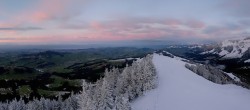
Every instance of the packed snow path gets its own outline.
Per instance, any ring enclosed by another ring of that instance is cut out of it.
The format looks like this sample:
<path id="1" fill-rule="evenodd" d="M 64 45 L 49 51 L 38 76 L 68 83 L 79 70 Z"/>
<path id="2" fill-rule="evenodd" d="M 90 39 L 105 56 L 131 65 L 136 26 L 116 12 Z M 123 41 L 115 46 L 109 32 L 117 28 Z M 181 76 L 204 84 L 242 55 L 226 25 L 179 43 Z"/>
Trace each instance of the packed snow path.
<path id="1" fill-rule="evenodd" d="M 197 75 L 184 67 L 185 63 L 177 59 L 159 55 L 155 54 L 154 53 L 153 62 L 158 73 L 158 77 L 159 84 L 157 88 L 148 92 L 143 96 L 135 100 L 132 104 L 132 109 L 135 110 L 250 110 L 250 90 L 245 89 L 239 86 L 233 85 L 232 84 L 228 85 L 221 85 L 213 83 Z"/>

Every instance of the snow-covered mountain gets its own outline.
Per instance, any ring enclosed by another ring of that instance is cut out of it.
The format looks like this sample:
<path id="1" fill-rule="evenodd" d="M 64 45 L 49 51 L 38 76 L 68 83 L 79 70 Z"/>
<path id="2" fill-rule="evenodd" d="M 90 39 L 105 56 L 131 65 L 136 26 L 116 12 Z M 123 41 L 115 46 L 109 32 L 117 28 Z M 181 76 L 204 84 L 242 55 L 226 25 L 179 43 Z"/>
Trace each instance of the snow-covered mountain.
<path id="1" fill-rule="evenodd" d="M 249 110 L 250 95 L 250 91 L 246 89 L 236 85 L 232 84 L 227 84 L 223 85 L 214 83 L 200 76 L 189 70 L 185 66 L 186 62 L 185 62 L 177 57 L 172 57 L 155 54 L 153 56 L 153 62 L 155 66 L 158 76 L 158 87 L 155 89 L 149 91 L 143 96 L 135 100 L 132 104 L 132 109 L 137 110 Z"/>
<path id="2" fill-rule="evenodd" d="M 248 55 L 250 51 L 249 46 L 250 48 L 250 37 L 246 38 L 241 38 L 226 40 L 222 42 L 210 50 L 202 53 L 203 54 L 216 54 L 222 57 L 223 58 L 229 58 L 227 59 L 234 58 L 242 58 L 244 56 L 248 56 Z"/>

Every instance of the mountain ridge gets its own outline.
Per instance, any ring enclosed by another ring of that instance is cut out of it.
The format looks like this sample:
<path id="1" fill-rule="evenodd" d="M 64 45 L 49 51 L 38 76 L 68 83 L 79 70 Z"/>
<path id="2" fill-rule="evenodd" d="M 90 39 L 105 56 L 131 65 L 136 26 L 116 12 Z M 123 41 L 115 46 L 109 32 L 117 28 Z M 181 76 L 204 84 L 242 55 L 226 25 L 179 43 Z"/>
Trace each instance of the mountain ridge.
<path id="1" fill-rule="evenodd" d="M 244 37 L 246 38 L 242 38 L 228 39 L 221 42 L 216 45 L 213 45 L 213 47 L 208 49 L 204 52 L 200 53 L 203 54 L 213 54 L 218 55 L 222 58 L 220 59 L 234 59 L 239 58 L 245 61 L 246 60 L 250 59 L 250 37 Z"/>

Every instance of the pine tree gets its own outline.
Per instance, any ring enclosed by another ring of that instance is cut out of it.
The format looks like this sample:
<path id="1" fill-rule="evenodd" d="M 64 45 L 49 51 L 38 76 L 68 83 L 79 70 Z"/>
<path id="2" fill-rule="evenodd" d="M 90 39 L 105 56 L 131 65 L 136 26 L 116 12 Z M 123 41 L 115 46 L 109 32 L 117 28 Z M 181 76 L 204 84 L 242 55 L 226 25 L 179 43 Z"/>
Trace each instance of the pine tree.
<path id="1" fill-rule="evenodd" d="M 130 104 L 128 98 L 128 94 L 126 93 L 121 95 L 120 95 L 115 98 L 115 103 L 114 110 L 131 110 Z"/>
<path id="2" fill-rule="evenodd" d="M 104 78 L 103 80 L 103 84 L 100 92 L 102 93 L 100 103 L 99 101 L 100 107 L 99 109 L 108 110 L 112 110 L 112 109 L 114 105 L 114 101 L 113 96 L 112 98 L 114 88 L 111 87 L 112 84 L 109 83 L 107 79 L 108 78 Z"/>

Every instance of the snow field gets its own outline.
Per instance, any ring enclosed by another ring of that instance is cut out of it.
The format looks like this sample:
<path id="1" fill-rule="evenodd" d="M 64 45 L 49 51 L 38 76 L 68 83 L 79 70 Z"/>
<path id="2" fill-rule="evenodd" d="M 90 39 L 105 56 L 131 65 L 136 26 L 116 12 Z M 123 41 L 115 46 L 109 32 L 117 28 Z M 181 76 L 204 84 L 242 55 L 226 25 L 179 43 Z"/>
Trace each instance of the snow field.
<path id="1" fill-rule="evenodd" d="M 180 60 L 156 54 L 154 54 L 153 58 L 153 62 L 156 68 L 158 76 L 158 86 L 156 89 L 148 91 L 145 95 L 135 100 L 132 104 L 132 109 L 137 110 L 250 110 L 250 90 L 245 89 L 239 86 L 233 85 L 232 84 L 228 85 L 221 85 L 213 83 L 197 75 L 191 71 L 185 68 L 185 63 Z"/>

